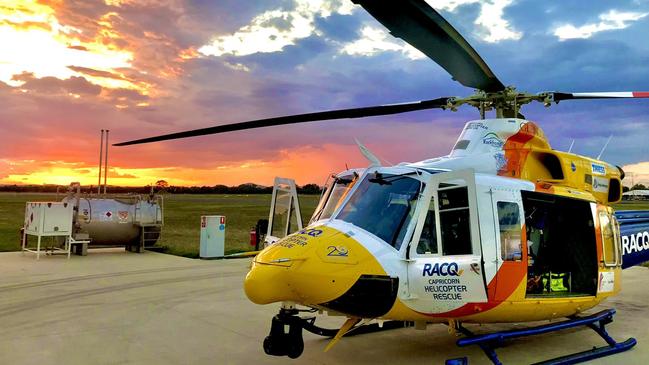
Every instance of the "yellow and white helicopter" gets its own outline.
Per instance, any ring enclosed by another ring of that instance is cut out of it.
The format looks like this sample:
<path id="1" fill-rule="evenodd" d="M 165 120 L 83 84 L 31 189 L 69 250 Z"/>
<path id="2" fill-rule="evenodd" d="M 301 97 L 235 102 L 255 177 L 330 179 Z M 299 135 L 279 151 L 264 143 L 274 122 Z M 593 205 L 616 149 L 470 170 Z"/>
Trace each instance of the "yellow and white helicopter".
<path id="1" fill-rule="evenodd" d="M 366 148 L 360 148 L 372 164 L 365 169 L 342 172 L 327 186 L 309 226 L 270 245 L 257 255 L 243 285 L 248 298 L 257 304 L 282 303 L 279 314 L 272 319 L 271 332 L 263 343 L 267 354 L 297 358 L 303 351 L 302 329 L 334 338 L 330 346 L 354 328 L 357 332 L 372 320 L 389 320 L 415 324 L 444 323 L 468 335 L 458 345 L 479 344 L 493 363 L 500 363 L 494 349 L 505 339 L 584 325 L 593 329 L 608 343 L 604 347 L 559 358 L 558 362 L 572 363 L 623 351 L 635 345 L 634 338 L 618 343 L 607 334 L 604 326 L 612 321 L 614 309 L 582 317 L 576 316 L 620 291 L 623 258 L 626 267 L 649 260 L 649 215 L 639 212 L 614 213 L 611 204 L 621 200 L 623 171 L 618 167 L 596 159 L 552 149 L 540 127 L 520 114 L 521 105 L 539 101 L 547 106 L 564 100 L 614 98 L 649 98 L 646 92 L 547 93 L 527 94 L 503 85 L 467 41 L 439 14 L 423 0 L 354 0 L 389 30 L 439 64 L 463 85 L 479 90 L 470 97 L 445 97 L 431 100 L 285 116 L 210 127 L 115 144 L 128 145 L 248 129 L 334 119 L 367 117 L 436 108 L 453 110 L 465 104 L 479 108 L 481 119 L 468 122 L 448 156 L 384 167 Z M 461 323 L 526 322 L 562 318 L 566 320 L 532 328 L 482 335 L 471 335 Z M 348 317 L 339 330 L 327 330 L 314 325 L 314 318 L 302 318 L 300 306 Z M 495 111 L 496 118 L 486 119 L 486 111 Z"/>

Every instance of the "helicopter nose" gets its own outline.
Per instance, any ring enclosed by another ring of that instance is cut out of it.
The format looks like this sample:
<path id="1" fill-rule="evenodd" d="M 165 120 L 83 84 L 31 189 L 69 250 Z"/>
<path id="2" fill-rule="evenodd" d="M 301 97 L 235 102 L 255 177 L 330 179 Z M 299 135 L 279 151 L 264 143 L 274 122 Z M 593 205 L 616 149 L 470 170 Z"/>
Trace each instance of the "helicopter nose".
<path id="1" fill-rule="evenodd" d="M 291 301 L 306 305 L 315 305 L 331 302 L 342 296 L 364 275 L 385 275 L 384 271 L 374 257 L 361 245 L 350 236 L 329 227 L 319 227 L 309 230 L 304 230 L 283 239 L 262 251 L 254 260 L 251 268 L 245 279 L 244 289 L 247 296 L 253 303 L 262 304 L 285 301 Z"/>
<path id="2" fill-rule="evenodd" d="M 258 304 L 267 304 L 279 301 L 296 301 L 297 297 L 294 292 L 287 283 L 287 269 L 280 266 L 274 266 L 271 264 L 263 264 L 253 261 L 252 266 L 245 279 L 244 284 L 244 291 L 251 302 Z"/>
<path id="3" fill-rule="evenodd" d="M 244 282 L 244 290 L 249 299 L 256 304 L 265 304 L 284 301 L 291 301 L 306 304 L 314 304 L 323 303 L 341 296 L 353 283 L 356 278 L 356 274 L 352 272 L 345 276 L 335 272 L 336 267 L 328 267 L 329 265 L 314 264 L 312 259 L 302 259 L 300 263 L 293 263 L 289 266 L 254 262 L 252 267 Z M 315 274 L 314 266 L 319 268 Z"/>

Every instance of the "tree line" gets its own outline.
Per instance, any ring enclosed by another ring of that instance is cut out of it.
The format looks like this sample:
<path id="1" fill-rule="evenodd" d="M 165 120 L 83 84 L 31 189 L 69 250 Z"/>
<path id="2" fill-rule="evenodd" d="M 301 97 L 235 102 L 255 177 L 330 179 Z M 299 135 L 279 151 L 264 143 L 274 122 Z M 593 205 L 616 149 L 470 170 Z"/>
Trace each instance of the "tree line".
<path id="1" fill-rule="evenodd" d="M 644 184 L 640 183 L 634 185 L 630 188 L 626 186 L 623 186 L 623 192 L 626 192 L 632 190 L 647 190 L 647 188 Z"/>
<path id="2" fill-rule="evenodd" d="M 273 189 L 271 185 L 270 187 L 250 183 L 233 186 L 220 185 L 208 186 L 175 186 L 162 183 L 160 181 L 153 185 L 139 187 L 111 186 L 107 186 L 107 192 L 111 194 L 125 194 L 130 193 L 147 194 L 153 191 L 157 193 L 184 194 L 271 194 Z M 46 185 L 0 185 L 0 192 L 51 193 L 65 193 L 68 187 L 64 186 L 44 184 Z M 316 184 L 308 184 L 296 187 L 298 194 L 320 194 L 322 190 L 320 186 Z M 97 186 L 83 186 L 81 192 L 88 193 L 97 193 Z"/>

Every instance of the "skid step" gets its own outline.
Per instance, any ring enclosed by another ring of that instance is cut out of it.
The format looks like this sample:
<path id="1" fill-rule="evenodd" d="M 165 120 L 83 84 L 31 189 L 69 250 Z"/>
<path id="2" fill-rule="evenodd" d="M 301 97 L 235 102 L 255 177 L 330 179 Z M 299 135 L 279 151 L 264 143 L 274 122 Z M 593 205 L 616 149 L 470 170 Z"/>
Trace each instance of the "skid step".
<path id="1" fill-rule="evenodd" d="M 494 350 L 503 345 L 505 340 L 542 334 L 582 326 L 591 327 L 608 345 L 540 362 L 535 364 L 574 364 L 623 352 L 635 346 L 637 342 L 633 337 L 621 342 L 617 342 L 606 332 L 605 325 L 613 321 L 615 309 L 608 309 L 585 317 L 572 317 L 564 321 L 529 328 L 512 330 L 486 334 L 475 335 L 460 325 L 458 329 L 467 337 L 460 339 L 456 342 L 458 346 L 478 345 L 485 353 L 492 363 L 498 365 L 502 364 Z M 447 364 L 467 364 L 466 359 L 447 360 Z"/>

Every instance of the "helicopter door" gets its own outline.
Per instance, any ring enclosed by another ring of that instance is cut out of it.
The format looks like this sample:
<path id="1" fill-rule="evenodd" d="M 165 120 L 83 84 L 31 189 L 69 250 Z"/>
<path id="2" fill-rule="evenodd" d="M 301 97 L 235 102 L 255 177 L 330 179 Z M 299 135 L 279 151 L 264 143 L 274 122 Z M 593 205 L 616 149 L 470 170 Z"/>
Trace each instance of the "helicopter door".
<path id="1" fill-rule="evenodd" d="M 516 191 L 492 188 L 490 192 L 492 204 L 497 248 L 495 258 L 499 275 L 495 276 L 495 284 L 490 284 L 489 289 L 495 288 L 494 296 L 495 300 L 506 300 L 527 273 L 527 249 L 523 247 L 523 209 L 521 195 Z"/>
<path id="2" fill-rule="evenodd" d="M 421 200 L 417 224 L 408 251 L 408 295 L 403 298 L 405 303 L 414 310 L 426 313 L 444 313 L 461 307 L 468 303 L 486 302 L 487 298 L 481 263 L 482 259 L 477 214 L 475 178 L 473 170 L 462 170 L 451 172 L 435 174 L 431 176 Z"/>

